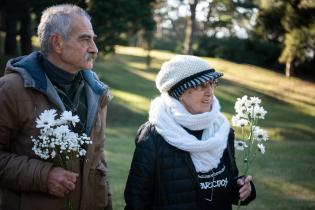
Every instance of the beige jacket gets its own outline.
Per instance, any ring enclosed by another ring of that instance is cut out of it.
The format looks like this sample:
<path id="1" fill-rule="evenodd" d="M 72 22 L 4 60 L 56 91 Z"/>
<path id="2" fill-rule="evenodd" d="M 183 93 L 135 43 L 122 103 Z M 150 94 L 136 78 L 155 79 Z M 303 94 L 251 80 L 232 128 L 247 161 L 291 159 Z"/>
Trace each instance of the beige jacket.
<path id="1" fill-rule="evenodd" d="M 32 150 L 33 144 L 30 137 L 38 135 L 39 131 L 35 126 L 35 120 L 44 110 L 53 108 L 63 112 L 64 107 L 57 93 L 43 72 L 38 62 L 40 58 L 40 53 L 36 52 L 24 57 L 13 59 L 8 62 L 5 75 L 0 80 L 0 196 L 0 210 L 57 210 L 66 209 L 66 198 L 57 198 L 47 193 L 47 176 L 50 169 L 53 165 L 50 161 L 41 160 Z M 110 100 L 110 95 L 107 86 L 97 80 L 94 73 L 88 69 L 83 72 L 86 83 L 86 92 L 88 104 L 87 125 L 87 134 L 90 136 L 93 143 L 88 147 L 82 170 L 80 170 L 80 164 L 79 160 L 71 162 L 71 170 L 80 174 L 76 185 L 76 189 L 71 193 L 74 210 L 111 210 L 111 197 L 108 184 L 106 163 L 104 157 L 104 148 L 107 105 Z"/>

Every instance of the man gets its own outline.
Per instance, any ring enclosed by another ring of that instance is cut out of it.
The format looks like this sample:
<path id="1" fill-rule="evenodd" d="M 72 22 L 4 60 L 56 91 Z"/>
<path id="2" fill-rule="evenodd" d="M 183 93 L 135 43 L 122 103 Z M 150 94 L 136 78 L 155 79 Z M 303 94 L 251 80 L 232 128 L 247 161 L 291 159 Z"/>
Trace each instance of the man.
<path id="1" fill-rule="evenodd" d="M 67 205 L 67 196 L 71 197 L 72 209 L 77 210 L 108 210 L 112 209 L 104 155 L 104 134 L 107 105 L 111 98 L 108 87 L 98 80 L 94 73 L 90 70 L 97 55 L 98 50 L 94 42 L 95 35 L 91 24 L 89 15 L 82 9 L 73 5 L 65 4 L 48 8 L 43 13 L 38 29 L 38 35 L 41 48 L 41 52 L 34 52 L 27 56 L 16 58 L 8 61 L 4 76 L 0 80 L 0 210 L 14 210 L 18 209 L 29 210 L 54 210 L 65 209 Z M 41 160 L 32 150 L 31 136 L 39 136 L 39 131 L 36 127 L 35 120 L 43 111 L 49 109 L 55 109 L 61 112 L 65 110 L 72 112 L 80 117 L 80 125 L 73 130 L 80 134 L 85 133 L 91 138 L 92 144 L 87 146 L 87 153 L 84 158 L 78 158 L 69 162 L 70 168 L 67 170 L 55 164 L 53 160 Z"/>

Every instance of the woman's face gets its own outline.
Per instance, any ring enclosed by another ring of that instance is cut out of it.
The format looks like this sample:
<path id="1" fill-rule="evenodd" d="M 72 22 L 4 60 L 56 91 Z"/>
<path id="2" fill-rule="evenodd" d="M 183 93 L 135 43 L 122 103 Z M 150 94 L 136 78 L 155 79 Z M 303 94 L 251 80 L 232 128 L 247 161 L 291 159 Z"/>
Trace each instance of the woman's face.
<path id="1" fill-rule="evenodd" d="M 214 84 L 214 83 L 210 81 L 208 82 L 203 84 L 195 88 L 190 88 L 185 91 L 179 98 L 179 100 L 183 105 L 186 109 L 186 110 L 192 114 L 198 114 L 210 111 L 212 107 L 213 102 Z"/>

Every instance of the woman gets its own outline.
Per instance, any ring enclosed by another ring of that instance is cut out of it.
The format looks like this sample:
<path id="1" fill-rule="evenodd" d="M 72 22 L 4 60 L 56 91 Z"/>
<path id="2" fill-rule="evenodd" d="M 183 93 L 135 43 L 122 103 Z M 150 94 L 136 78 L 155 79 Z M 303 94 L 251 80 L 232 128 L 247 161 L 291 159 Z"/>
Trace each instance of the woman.
<path id="1" fill-rule="evenodd" d="M 220 105 L 214 94 L 214 89 L 217 79 L 224 75 L 211 68 L 207 62 L 195 56 L 183 55 L 177 55 L 169 61 L 164 63 L 156 79 L 156 85 L 161 95 L 152 101 L 149 113 L 149 121 L 140 127 L 136 139 L 136 147 L 130 169 L 125 191 L 126 210 L 148 210 L 152 209 L 175 210 L 232 210 L 232 203 L 236 205 L 240 197 L 241 204 L 245 205 L 255 198 L 255 190 L 250 177 L 238 177 L 238 170 L 236 166 L 234 155 L 234 133 L 227 120 L 220 111 Z"/>

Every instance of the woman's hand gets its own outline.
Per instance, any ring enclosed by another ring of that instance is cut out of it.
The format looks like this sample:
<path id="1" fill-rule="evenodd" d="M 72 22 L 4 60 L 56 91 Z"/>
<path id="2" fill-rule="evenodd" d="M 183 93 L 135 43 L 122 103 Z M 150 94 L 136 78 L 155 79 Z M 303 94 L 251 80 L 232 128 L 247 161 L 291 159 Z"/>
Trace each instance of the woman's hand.
<path id="1" fill-rule="evenodd" d="M 240 187 L 239 190 L 239 196 L 241 201 L 243 201 L 247 199 L 250 195 L 252 190 L 251 187 L 250 181 L 252 181 L 252 176 L 248 175 L 250 176 L 243 177 L 238 179 L 237 182 L 238 186 Z"/>

